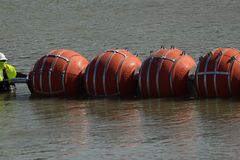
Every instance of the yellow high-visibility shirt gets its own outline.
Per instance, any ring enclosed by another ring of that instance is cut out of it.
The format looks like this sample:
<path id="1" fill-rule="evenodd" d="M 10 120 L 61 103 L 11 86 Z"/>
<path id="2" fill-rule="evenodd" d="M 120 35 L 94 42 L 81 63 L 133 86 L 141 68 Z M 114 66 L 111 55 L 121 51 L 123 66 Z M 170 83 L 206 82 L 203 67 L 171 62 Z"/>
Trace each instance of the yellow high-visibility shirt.
<path id="1" fill-rule="evenodd" d="M 6 63 L 4 63 L 4 68 L 2 69 L 0 69 L 0 82 L 4 80 L 3 69 L 5 69 L 8 79 L 9 80 L 13 79 L 11 78 L 16 78 L 17 73 L 15 68 L 11 65 Z"/>

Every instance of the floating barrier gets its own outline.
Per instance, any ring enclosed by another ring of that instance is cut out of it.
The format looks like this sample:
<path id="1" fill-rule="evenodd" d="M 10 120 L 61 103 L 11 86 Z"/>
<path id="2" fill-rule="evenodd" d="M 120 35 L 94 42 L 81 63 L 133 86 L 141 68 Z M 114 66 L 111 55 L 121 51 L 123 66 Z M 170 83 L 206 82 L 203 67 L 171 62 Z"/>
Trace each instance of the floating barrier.
<path id="1" fill-rule="evenodd" d="M 195 83 L 199 98 L 200 97 L 224 97 L 235 96 L 240 95 L 240 55 L 239 50 L 232 48 L 218 48 L 200 58 L 195 74 Z"/>
<path id="2" fill-rule="evenodd" d="M 87 93 L 92 96 L 110 96 L 114 95 L 129 96 L 133 96 L 137 94 L 137 81 L 135 75 L 136 70 L 140 67 L 141 63 L 140 59 L 127 50 L 123 49 L 112 49 L 100 54 L 93 59 L 88 66 L 86 70 L 84 78 L 85 86 Z"/>
<path id="3" fill-rule="evenodd" d="M 112 49 L 98 55 L 90 62 L 77 52 L 62 49 L 58 50 L 54 50 L 42 57 L 37 61 L 27 77 L 11 79 L 12 83 L 27 83 L 31 93 L 39 95 L 62 96 L 72 96 L 84 94 L 91 96 L 111 96 L 115 95 L 128 96 L 137 96 L 139 91 L 142 97 L 156 98 L 159 97 L 172 97 L 192 95 L 196 95 L 199 97 L 223 97 L 240 96 L 240 51 L 234 48 L 218 48 L 200 58 L 197 65 L 191 56 L 187 55 L 181 50 L 172 47 L 170 48 L 162 48 L 158 51 L 154 52 L 142 63 L 139 58 L 134 55 L 126 49 Z"/>
<path id="4" fill-rule="evenodd" d="M 35 64 L 32 70 L 29 74 L 28 86 L 30 90 L 33 94 L 46 95 L 57 96 L 64 95 L 69 96 L 76 95 L 84 93 L 83 78 L 83 74 L 89 62 L 83 56 L 76 52 L 69 50 L 61 49 L 59 50 L 54 50 L 39 59 Z"/>
<path id="5" fill-rule="evenodd" d="M 168 48 L 163 48 L 156 52 L 151 54 L 143 63 L 140 69 L 138 79 L 140 92 L 143 97 L 160 97 L 181 96 L 186 95 L 188 92 L 187 88 L 188 73 L 192 68 L 196 66 L 196 63 L 191 56 L 187 55 L 182 51 L 178 49 L 173 48 L 167 49 Z"/>

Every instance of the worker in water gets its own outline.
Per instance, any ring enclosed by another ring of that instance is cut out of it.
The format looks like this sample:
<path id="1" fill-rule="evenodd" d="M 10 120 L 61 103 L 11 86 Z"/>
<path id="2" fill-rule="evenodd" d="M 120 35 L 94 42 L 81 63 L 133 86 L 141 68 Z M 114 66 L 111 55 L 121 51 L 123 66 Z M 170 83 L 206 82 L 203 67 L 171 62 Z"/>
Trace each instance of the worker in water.
<path id="1" fill-rule="evenodd" d="M 8 60 L 3 53 L 0 52 L 0 92 L 7 91 L 14 91 L 15 89 L 15 84 L 9 80 L 13 79 L 11 78 L 16 78 L 17 74 L 16 70 L 12 65 L 8 64 L 7 65 L 7 60 Z"/>

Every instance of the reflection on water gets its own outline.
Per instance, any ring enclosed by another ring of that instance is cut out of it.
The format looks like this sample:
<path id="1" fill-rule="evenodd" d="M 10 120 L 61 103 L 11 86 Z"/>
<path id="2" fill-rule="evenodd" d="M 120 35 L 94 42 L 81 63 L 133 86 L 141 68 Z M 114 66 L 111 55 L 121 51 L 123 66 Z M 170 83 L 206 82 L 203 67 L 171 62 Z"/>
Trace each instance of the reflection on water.
<path id="1" fill-rule="evenodd" d="M 240 143 L 238 135 L 240 131 L 240 108 L 237 100 L 221 100 L 217 99 L 201 100 L 156 99 L 148 100 L 133 99 L 129 100 L 116 98 L 112 99 L 102 99 L 74 100 L 49 98 L 45 99 L 31 99 L 30 106 L 21 106 L 25 103 L 13 96 L 1 100 L 1 130 L 0 137 L 1 141 L 0 146 L 0 159 L 6 158 L 13 159 L 28 159 L 37 158 L 42 159 L 46 158 L 59 159 L 76 159 L 80 157 L 84 159 L 157 159 L 161 158 L 165 159 L 207 159 L 211 156 L 211 159 L 232 158 L 237 156 Z M 15 107 L 11 107 L 12 100 L 17 102 Z"/>
<path id="2" fill-rule="evenodd" d="M 88 103 L 91 108 L 89 109 L 90 115 L 94 115 L 94 121 L 98 121 L 99 123 L 98 125 L 92 128 L 93 134 L 97 139 L 102 138 L 108 140 L 102 144 L 95 144 L 100 147 L 102 145 L 111 148 L 116 146 L 120 146 L 124 148 L 133 147 L 139 145 L 144 139 L 141 126 L 142 126 L 142 119 L 141 114 L 137 107 L 136 103 L 131 101 L 127 102 L 123 102 L 119 99 L 110 100 L 106 99 L 102 100 Z"/>

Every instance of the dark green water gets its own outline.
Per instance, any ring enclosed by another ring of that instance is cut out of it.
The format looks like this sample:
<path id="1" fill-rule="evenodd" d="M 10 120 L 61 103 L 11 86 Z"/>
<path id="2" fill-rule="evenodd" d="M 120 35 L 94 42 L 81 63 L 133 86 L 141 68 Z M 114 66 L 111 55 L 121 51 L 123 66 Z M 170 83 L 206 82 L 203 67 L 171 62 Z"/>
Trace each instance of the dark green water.
<path id="1" fill-rule="evenodd" d="M 86 159 L 107 159 L 111 160 L 148 159 L 239 159 L 240 153 L 240 99 L 215 99 L 203 100 L 157 99 L 149 100 L 116 98 L 112 99 L 63 99 L 51 98 L 43 99 L 31 97 L 26 85 L 20 84 L 15 95 L 4 94 L 0 98 L 0 160 L 59 159 L 65 160 Z M 0 7 L 0 52 L 4 52 L 9 59 L 9 63 L 14 64 L 19 71 L 28 73 L 37 59 L 51 50 L 62 48 L 71 49 L 79 52 L 90 60 L 99 52 L 112 48 L 129 48 L 130 51 L 139 53 L 142 60 L 149 55 L 149 51 L 159 49 L 161 45 L 169 46 L 174 45 L 192 55 L 195 59 L 217 47 L 239 47 L 240 33 L 240 0 L 204 0 L 200 1 L 184 0 L 151 0 L 147 1 L 139 0 L 100 0 L 53 0 L 49 1 L 43 0 L 34 1 L 30 0 L 1 0 Z"/>

